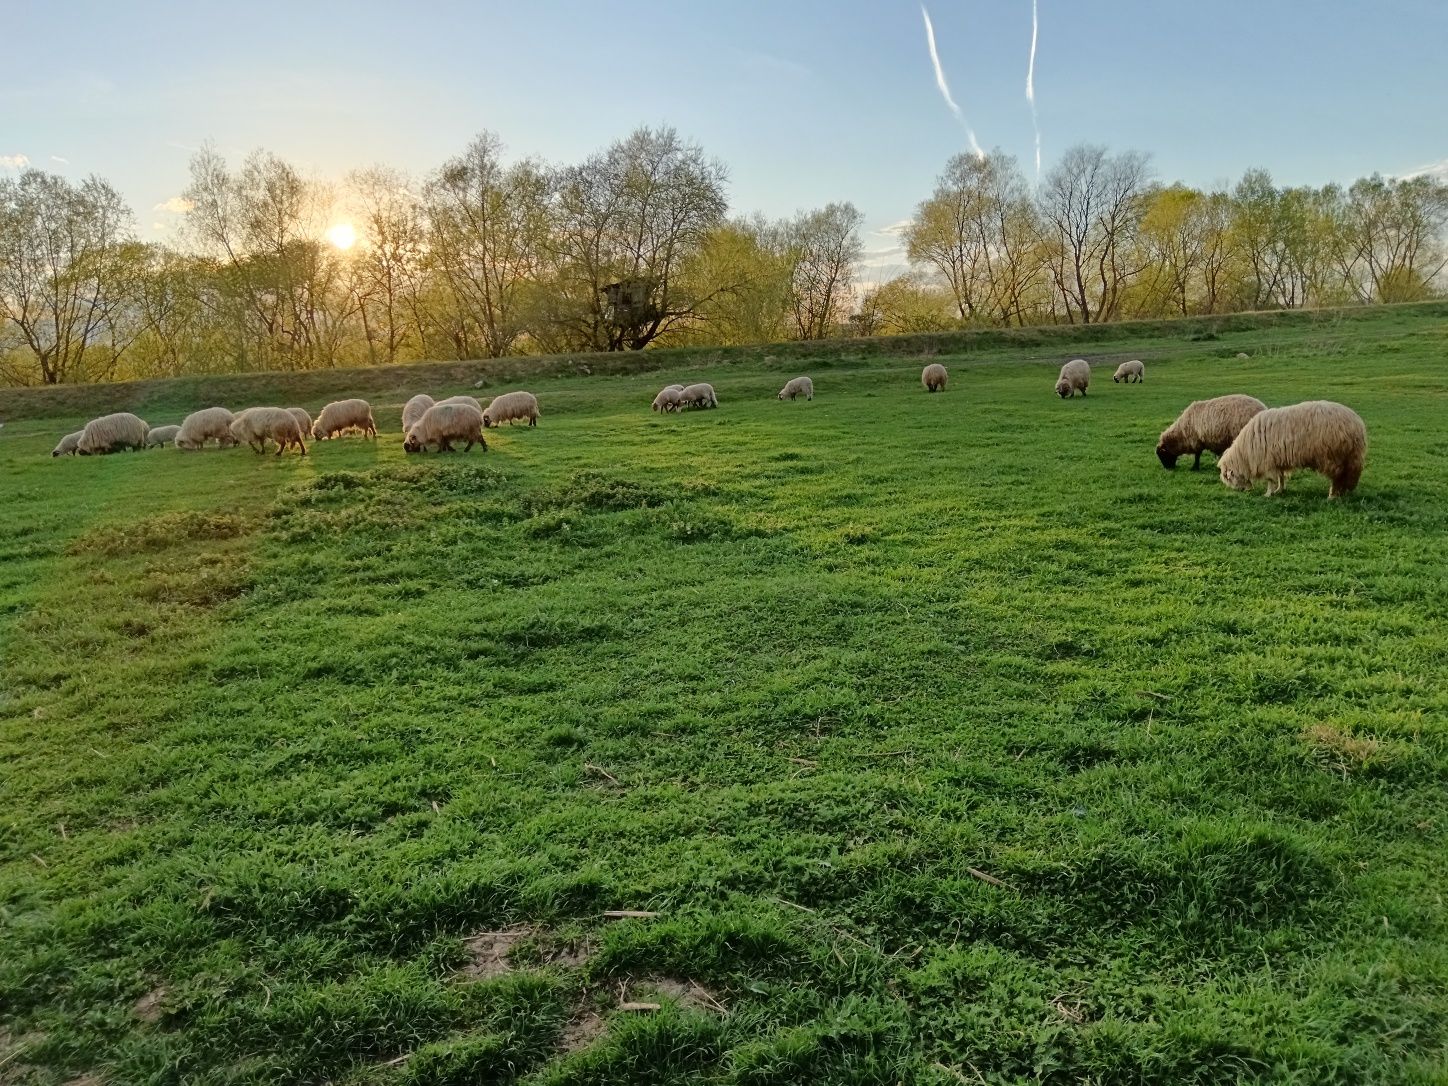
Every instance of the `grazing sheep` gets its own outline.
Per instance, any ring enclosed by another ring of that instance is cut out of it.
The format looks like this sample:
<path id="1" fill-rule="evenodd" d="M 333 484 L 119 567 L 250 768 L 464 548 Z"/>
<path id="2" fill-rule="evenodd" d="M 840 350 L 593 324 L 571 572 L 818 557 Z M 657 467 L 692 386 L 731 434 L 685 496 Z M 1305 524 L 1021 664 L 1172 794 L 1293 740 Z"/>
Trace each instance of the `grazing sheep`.
<path id="1" fill-rule="evenodd" d="M 481 411 L 482 409 L 479 400 L 468 395 L 456 395 L 437 402 L 439 404 L 461 404 L 473 407 Z"/>
<path id="2" fill-rule="evenodd" d="M 83 435 L 83 431 L 77 431 L 63 437 L 51 453 L 52 457 L 57 457 L 61 455 L 76 455 L 80 439 Z"/>
<path id="3" fill-rule="evenodd" d="M 684 386 L 667 386 L 659 391 L 652 403 L 652 410 L 656 412 L 681 410 L 683 406 L 682 392 Z"/>
<path id="4" fill-rule="evenodd" d="M 77 446 L 77 452 L 83 456 L 103 454 L 129 449 L 143 449 L 149 428 L 145 421 L 130 412 L 118 412 L 90 421 L 83 430 Z"/>
<path id="5" fill-rule="evenodd" d="M 306 448 L 302 438 L 304 434 L 295 416 L 290 410 L 276 407 L 252 407 L 235 416 L 230 426 L 231 435 L 238 442 L 244 442 L 259 454 L 264 453 L 269 439 L 278 445 L 276 456 L 280 456 L 291 445 L 296 445 L 302 455 L 306 455 Z"/>
<path id="6" fill-rule="evenodd" d="M 405 434 L 403 448 L 408 453 L 423 451 L 431 444 L 437 444 L 439 451 L 454 451 L 452 442 L 456 440 L 466 441 L 465 452 L 479 443 L 486 452 L 487 445 L 483 435 L 484 415 L 477 407 L 464 403 L 449 403 L 443 402 L 430 407 L 423 415 Z"/>
<path id="7" fill-rule="evenodd" d="M 220 447 L 233 447 L 237 443 L 228 429 L 235 416 L 228 409 L 221 407 L 212 407 L 193 412 L 185 418 L 175 439 L 176 448 L 191 451 L 203 449 L 209 440 L 215 440 Z"/>
<path id="8" fill-rule="evenodd" d="M 315 440 L 324 440 L 354 428 L 375 439 L 377 434 L 370 406 L 366 400 L 354 398 L 330 403 L 323 408 L 310 430 Z"/>
<path id="9" fill-rule="evenodd" d="M 151 428 L 147 434 L 145 444 L 146 448 L 168 446 L 173 443 L 180 430 L 180 425 L 168 425 Z"/>
<path id="10" fill-rule="evenodd" d="M 409 399 L 402 409 L 402 430 L 405 435 L 412 427 L 426 412 L 430 408 L 435 405 L 435 401 L 431 396 L 424 394 L 418 394 Z"/>
<path id="11" fill-rule="evenodd" d="M 1144 364 L 1139 360 L 1131 360 L 1122 363 L 1116 370 L 1112 378 L 1114 384 L 1123 381 L 1127 383 L 1141 383 L 1144 379 Z"/>
<path id="12" fill-rule="evenodd" d="M 482 413 L 484 427 L 496 427 L 505 421 L 511 423 L 516 420 L 527 419 L 530 426 L 536 427 L 539 416 L 538 401 L 532 393 L 524 391 L 513 391 L 494 398 Z"/>
<path id="13" fill-rule="evenodd" d="M 664 387 L 668 389 L 678 391 L 683 391 L 686 386 L 682 384 L 672 384 Z"/>
<path id="14" fill-rule="evenodd" d="M 1084 398 L 1086 396 L 1090 378 L 1090 366 L 1086 360 L 1077 358 L 1067 362 L 1061 369 L 1055 388 L 1056 394 L 1062 398 L 1073 398 L 1078 390 Z"/>
<path id="15" fill-rule="evenodd" d="M 1318 400 L 1258 412 L 1247 422 L 1218 463 L 1221 481 L 1236 490 L 1249 491 L 1256 480 L 1267 479 L 1266 496 L 1280 493 L 1294 470 L 1307 468 L 1325 476 L 1331 481 L 1329 498 L 1336 498 L 1356 488 L 1363 470 L 1368 438 L 1362 418 L 1347 406 L 1335 402 Z"/>
<path id="16" fill-rule="evenodd" d="M 943 391 L 946 387 L 948 372 L 944 366 L 938 363 L 933 363 L 923 368 L 921 380 L 924 388 L 929 392 Z"/>
<path id="17" fill-rule="evenodd" d="M 1232 394 L 1191 403 L 1160 436 L 1155 452 L 1164 468 L 1173 469 L 1181 455 L 1194 454 L 1192 470 L 1199 470 L 1202 451 L 1210 451 L 1220 458 L 1251 418 L 1266 409 L 1266 405 L 1256 398 L 1241 394 Z"/>
<path id="18" fill-rule="evenodd" d="M 782 401 L 786 399 L 793 401 L 799 395 L 805 395 L 807 400 L 813 400 L 813 388 L 812 379 L 807 376 L 799 376 L 787 382 L 777 395 L 778 399 Z"/>
<path id="19" fill-rule="evenodd" d="M 309 414 L 305 409 L 298 407 L 292 407 L 287 409 L 297 421 L 303 435 L 308 435 L 311 431 L 313 420 Z"/>
<path id="20" fill-rule="evenodd" d="M 712 385 L 708 383 L 696 383 L 687 386 L 678 393 L 682 403 L 686 406 L 701 408 L 718 408 L 718 398 Z"/>

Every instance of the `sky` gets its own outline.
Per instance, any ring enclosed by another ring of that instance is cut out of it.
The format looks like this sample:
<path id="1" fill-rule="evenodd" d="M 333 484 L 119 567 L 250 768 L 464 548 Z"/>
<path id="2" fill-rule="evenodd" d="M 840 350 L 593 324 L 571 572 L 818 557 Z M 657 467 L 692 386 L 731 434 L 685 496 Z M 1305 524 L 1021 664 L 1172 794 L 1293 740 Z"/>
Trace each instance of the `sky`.
<path id="1" fill-rule="evenodd" d="M 867 260 L 883 271 L 902 260 L 892 228 L 909 217 L 951 155 L 967 149 L 967 135 L 940 93 L 917 0 L 598 0 L 315 2 L 307 0 L 70 2 L 6 0 L 5 75 L 0 81 L 0 177 L 27 164 L 78 179 L 94 172 L 114 183 L 135 210 L 140 236 L 156 240 L 174 231 L 189 158 L 208 139 L 233 162 L 262 146 L 318 178 L 340 180 L 349 170 L 381 162 L 423 177 L 485 128 L 498 133 L 512 156 L 575 162 L 642 124 L 669 125 L 729 165 L 731 209 L 778 217 L 843 199 L 864 211 Z M 1040 0 L 1034 87 L 1045 169 L 1072 143 L 1149 151 L 1157 178 L 1203 186 L 1230 182 L 1251 166 L 1267 167 L 1280 184 L 1316 184 L 1439 166 L 1448 177 L 1448 4 L 1440 0 L 1218 0 L 1213 4 L 1147 0 Z M 1034 177 L 1034 132 L 1025 90 L 1031 35 L 1031 0 L 934 0 L 929 6 L 942 74 L 981 146 L 1014 154 Z"/>

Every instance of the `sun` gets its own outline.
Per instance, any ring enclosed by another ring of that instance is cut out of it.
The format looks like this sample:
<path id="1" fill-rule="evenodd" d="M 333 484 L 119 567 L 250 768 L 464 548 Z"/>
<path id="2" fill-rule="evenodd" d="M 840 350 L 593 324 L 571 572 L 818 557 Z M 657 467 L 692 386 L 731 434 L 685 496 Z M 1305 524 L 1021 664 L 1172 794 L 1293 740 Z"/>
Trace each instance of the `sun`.
<path id="1" fill-rule="evenodd" d="M 348 250 L 356 243 L 356 231 L 352 224 L 343 222 L 333 225 L 326 232 L 327 239 L 338 250 Z"/>

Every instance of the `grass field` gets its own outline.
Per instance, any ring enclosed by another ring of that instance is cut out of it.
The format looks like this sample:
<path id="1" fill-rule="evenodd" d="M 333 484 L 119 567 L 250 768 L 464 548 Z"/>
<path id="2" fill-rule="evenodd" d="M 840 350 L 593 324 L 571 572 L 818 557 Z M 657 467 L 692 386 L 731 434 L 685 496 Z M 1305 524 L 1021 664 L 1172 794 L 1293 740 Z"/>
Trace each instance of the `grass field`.
<path id="1" fill-rule="evenodd" d="M 925 395 L 916 358 L 812 358 L 817 400 L 781 405 L 772 394 L 801 365 L 757 359 L 679 373 L 716 384 L 721 409 L 660 418 L 647 410 L 658 374 L 540 378 L 541 428 L 498 431 L 487 454 L 403 457 L 394 397 L 374 397 L 383 439 L 319 443 L 307 458 L 168 451 L 51 461 L 49 447 L 83 417 L 13 420 L 0 435 L 0 1082 L 452 1084 L 773 1083 L 1448 1083 L 1448 350 L 1448 319 L 1438 315 L 1191 343 L 1162 332 L 1096 347 L 1146 358 L 1146 384 L 1115 387 L 1099 365 L 1089 398 L 1061 402 L 1050 392 L 1060 361 L 1001 348 L 952 359 L 949 392 Z M 1325 479 L 1298 475 L 1280 499 L 1229 492 L 1211 470 L 1164 472 L 1152 453 L 1157 434 L 1189 400 L 1234 390 L 1277 403 L 1338 398 L 1366 418 L 1372 447 L 1360 490 L 1329 504 Z M 168 423 L 198 403 L 157 388 L 147 418 Z"/>

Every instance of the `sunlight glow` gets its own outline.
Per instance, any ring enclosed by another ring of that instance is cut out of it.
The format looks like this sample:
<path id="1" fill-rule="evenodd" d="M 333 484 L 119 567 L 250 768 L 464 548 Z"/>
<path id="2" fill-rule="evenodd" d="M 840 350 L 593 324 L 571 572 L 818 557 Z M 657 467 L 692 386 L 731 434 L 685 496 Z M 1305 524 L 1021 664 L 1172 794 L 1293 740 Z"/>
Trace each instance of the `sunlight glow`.
<path id="1" fill-rule="evenodd" d="M 336 248 L 344 251 L 349 249 L 356 243 L 356 232 L 351 223 L 338 223 L 329 228 L 326 232 L 326 236 L 329 242 Z"/>

